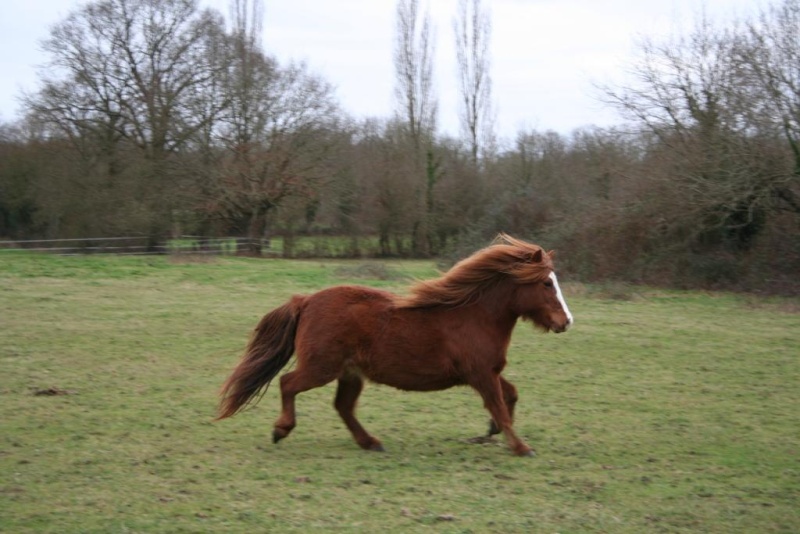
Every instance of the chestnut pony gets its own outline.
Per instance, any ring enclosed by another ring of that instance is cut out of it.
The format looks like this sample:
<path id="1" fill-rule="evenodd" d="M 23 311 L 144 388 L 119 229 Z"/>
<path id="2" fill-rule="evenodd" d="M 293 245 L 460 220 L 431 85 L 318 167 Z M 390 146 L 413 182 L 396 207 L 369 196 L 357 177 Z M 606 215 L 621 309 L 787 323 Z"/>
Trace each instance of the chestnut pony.
<path id="1" fill-rule="evenodd" d="M 354 286 L 337 286 L 306 296 L 296 296 L 261 318 L 239 364 L 222 387 L 218 419 L 230 417 L 258 397 L 295 353 L 297 357 L 296 368 L 280 377 L 282 411 L 274 426 L 274 443 L 286 437 L 296 425 L 295 396 L 338 379 L 334 405 L 358 445 L 364 449 L 382 451 L 382 443 L 363 428 L 353 413 L 365 379 L 410 391 L 434 391 L 467 384 L 478 392 L 491 416 L 489 435 L 503 433 L 512 451 L 518 455 L 533 455 L 533 449 L 517 436 L 512 427 L 514 407 L 518 399 L 516 388 L 501 376 L 512 331 L 519 317 L 530 321 L 545 331 L 564 332 L 573 321 L 557 283 L 551 254 L 537 246 L 501 233 L 494 243 L 460 262 L 440 278 L 416 283 L 406 297 L 379 290 Z"/>

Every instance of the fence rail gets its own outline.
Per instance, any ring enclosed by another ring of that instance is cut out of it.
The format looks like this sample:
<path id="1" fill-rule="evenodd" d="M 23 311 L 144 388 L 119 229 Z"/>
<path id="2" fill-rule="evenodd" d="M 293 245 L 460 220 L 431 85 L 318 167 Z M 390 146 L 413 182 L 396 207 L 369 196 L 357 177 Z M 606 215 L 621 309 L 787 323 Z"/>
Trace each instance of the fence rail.
<path id="1" fill-rule="evenodd" d="M 228 255 L 246 253 L 255 249 L 269 251 L 269 241 L 256 241 L 246 238 L 231 237 L 219 238 L 202 236 L 183 235 L 153 244 L 147 237 L 141 236 L 85 238 L 18 240 L 0 240 L 0 253 L 7 253 L 15 251 L 40 252 L 65 255 L 100 254 L 133 255 L 184 254 L 195 254 Z"/>

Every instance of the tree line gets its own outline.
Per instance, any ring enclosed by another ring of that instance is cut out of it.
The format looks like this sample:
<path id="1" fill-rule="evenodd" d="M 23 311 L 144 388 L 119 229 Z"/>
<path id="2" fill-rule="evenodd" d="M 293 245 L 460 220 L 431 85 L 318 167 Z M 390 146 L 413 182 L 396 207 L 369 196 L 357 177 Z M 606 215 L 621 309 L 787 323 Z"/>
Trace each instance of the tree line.
<path id="1" fill-rule="evenodd" d="M 523 129 L 511 143 L 499 143 L 493 130 L 490 53 L 491 16 L 479 0 L 460 0 L 452 21 L 459 75 L 461 136 L 451 138 L 437 132 L 437 102 L 433 80 L 435 44 L 430 19 L 415 0 L 397 0 L 394 37 L 395 113 L 390 117 L 355 120 L 341 109 L 330 84 L 302 63 L 281 63 L 262 49 L 260 1 L 232 0 L 229 20 L 213 9 L 199 9 L 196 0 L 93 0 L 54 25 L 43 45 L 50 59 L 36 91 L 24 95 L 24 118 L 0 125 L 0 235 L 11 238 L 92 237 L 143 234 L 154 246 L 171 235 L 248 236 L 249 254 L 259 255 L 271 236 L 281 235 L 285 254 L 292 257 L 294 237 L 305 234 L 347 236 L 350 256 L 461 257 L 503 230 L 558 249 L 562 269 L 585 280 L 613 279 L 687 287 L 726 287 L 797 294 L 800 259 L 800 0 L 783 0 L 726 26 L 701 17 L 689 33 L 660 41 L 643 40 L 630 66 L 633 81 L 624 86 L 598 88 L 604 102 L 621 112 L 621 124 L 612 128 L 585 127 L 568 134 Z"/>

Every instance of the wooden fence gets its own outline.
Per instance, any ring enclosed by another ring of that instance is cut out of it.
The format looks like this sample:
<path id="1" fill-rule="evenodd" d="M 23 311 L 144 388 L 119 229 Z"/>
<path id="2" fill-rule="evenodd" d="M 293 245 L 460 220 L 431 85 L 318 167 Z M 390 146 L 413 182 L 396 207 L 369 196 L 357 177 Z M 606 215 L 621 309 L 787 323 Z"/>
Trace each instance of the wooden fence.
<path id="1" fill-rule="evenodd" d="M 88 238 L 23 240 L 0 240 L 0 253 L 7 253 L 15 251 L 22 251 L 52 253 L 62 255 L 103 254 L 134 255 L 174 254 L 194 254 L 231 255 L 252 250 L 252 242 L 247 238 L 230 237 L 218 238 L 185 235 L 154 243 L 145 236 Z M 259 243 L 261 250 L 270 251 L 268 240 Z"/>

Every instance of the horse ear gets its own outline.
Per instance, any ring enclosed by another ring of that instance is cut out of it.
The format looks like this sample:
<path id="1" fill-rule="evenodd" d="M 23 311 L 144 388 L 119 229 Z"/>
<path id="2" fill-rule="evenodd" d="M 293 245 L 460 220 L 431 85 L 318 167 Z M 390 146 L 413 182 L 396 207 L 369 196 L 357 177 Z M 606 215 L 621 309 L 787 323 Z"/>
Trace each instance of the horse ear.
<path id="1" fill-rule="evenodd" d="M 556 256 L 556 252 L 555 250 L 551 250 L 547 252 L 547 255 L 551 260 L 555 258 Z"/>
<path id="2" fill-rule="evenodd" d="M 543 260 L 543 251 L 542 249 L 538 249 L 534 253 L 530 255 L 530 259 L 531 263 L 541 263 Z"/>

